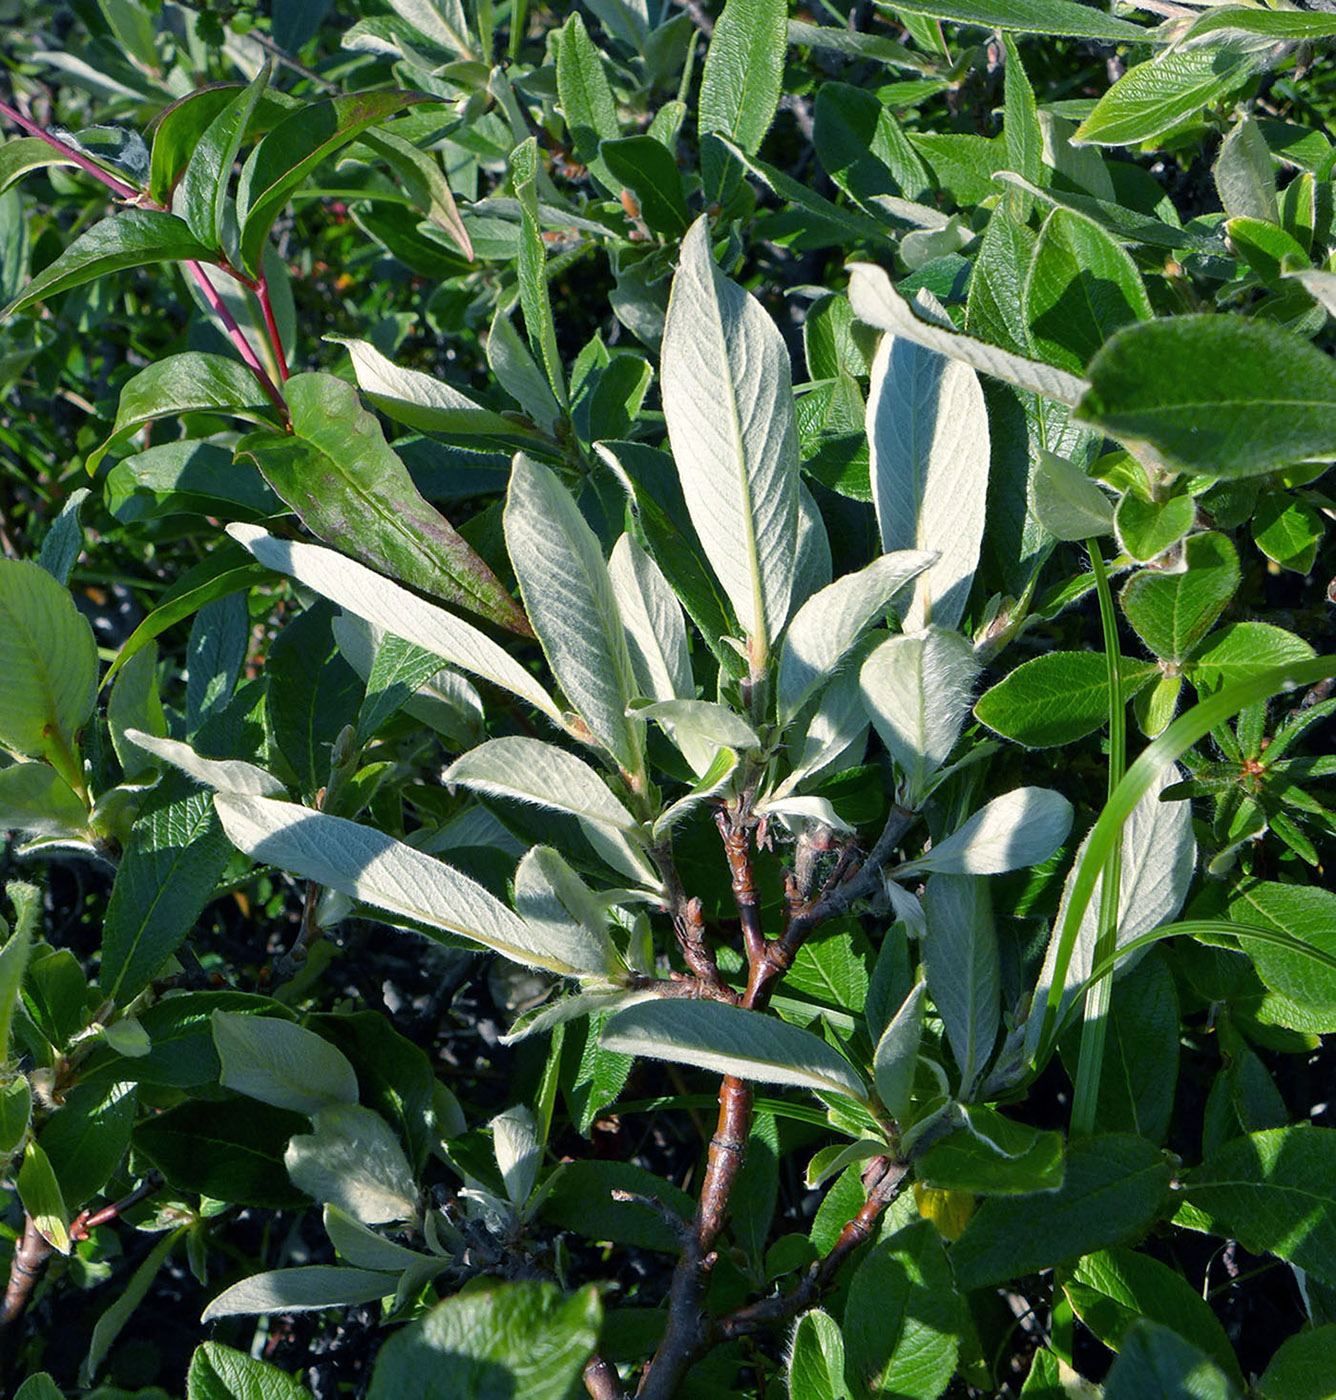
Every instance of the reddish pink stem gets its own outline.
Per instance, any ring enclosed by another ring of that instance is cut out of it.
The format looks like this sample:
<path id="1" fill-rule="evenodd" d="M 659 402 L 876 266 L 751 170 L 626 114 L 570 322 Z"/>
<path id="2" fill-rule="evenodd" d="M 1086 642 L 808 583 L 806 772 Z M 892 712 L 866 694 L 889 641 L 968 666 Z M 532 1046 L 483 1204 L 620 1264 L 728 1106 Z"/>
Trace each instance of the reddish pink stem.
<path id="1" fill-rule="evenodd" d="M 121 199 L 135 201 L 140 192 L 116 178 L 87 156 L 37 125 L 9 104 L 0 101 L 0 114 L 10 119 L 31 135 L 42 140 L 97 179 Z"/>
<path id="2" fill-rule="evenodd" d="M 290 377 L 284 349 L 268 291 L 266 279 L 262 274 L 255 289 L 263 314 L 266 328 L 278 368 L 281 382 L 285 382 Z"/>
<path id="3" fill-rule="evenodd" d="M 243 360 L 255 375 L 265 393 L 286 421 L 288 413 L 286 402 L 239 326 L 209 279 L 205 270 L 197 261 L 186 261 L 185 266 L 200 286 L 210 306 L 223 324 Z M 278 358 L 282 363 L 282 355 L 280 350 Z"/>

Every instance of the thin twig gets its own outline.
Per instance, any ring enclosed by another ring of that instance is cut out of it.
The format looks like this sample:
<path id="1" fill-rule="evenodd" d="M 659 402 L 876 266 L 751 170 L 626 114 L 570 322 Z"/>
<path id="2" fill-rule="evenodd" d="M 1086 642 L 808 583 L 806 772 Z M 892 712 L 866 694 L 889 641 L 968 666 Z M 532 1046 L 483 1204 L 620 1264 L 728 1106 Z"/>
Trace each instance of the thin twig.
<path id="1" fill-rule="evenodd" d="M 713 953 L 706 942 L 701 901 L 687 896 L 678 872 L 670 843 L 666 842 L 650 851 L 665 888 L 665 906 L 672 919 L 679 946 L 687 966 L 699 981 L 721 999 L 731 999 L 732 994 L 723 982 Z"/>
<path id="2" fill-rule="evenodd" d="M 324 92 L 337 95 L 340 91 L 337 86 L 287 53 L 268 35 L 257 28 L 251 30 L 247 37 L 257 43 L 283 65 L 288 67 Z"/>
<path id="3" fill-rule="evenodd" d="M 31 1216 L 25 1214 L 24 1233 L 13 1253 L 8 1284 L 0 1308 L 0 1328 L 8 1328 L 20 1317 L 38 1280 L 44 1271 L 48 1259 L 53 1252 L 53 1247 L 40 1232 Z"/>
<path id="4" fill-rule="evenodd" d="M 72 1240 L 77 1242 L 88 1238 L 92 1230 L 121 1216 L 126 1211 L 162 1188 L 165 1179 L 154 1169 L 129 1193 L 115 1202 L 101 1208 L 95 1212 L 84 1210 L 71 1222 L 69 1234 Z"/>

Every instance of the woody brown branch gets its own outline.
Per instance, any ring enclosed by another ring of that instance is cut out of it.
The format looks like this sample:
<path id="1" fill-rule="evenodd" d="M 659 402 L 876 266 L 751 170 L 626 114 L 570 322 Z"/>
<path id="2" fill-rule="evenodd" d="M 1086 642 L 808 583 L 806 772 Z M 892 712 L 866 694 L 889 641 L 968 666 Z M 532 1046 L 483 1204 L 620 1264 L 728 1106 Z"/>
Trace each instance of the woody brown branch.
<path id="1" fill-rule="evenodd" d="M 40 1232 L 32 1217 L 25 1214 L 24 1232 L 14 1251 L 8 1283 L 0 1307 L 0 1328 L 8 1328 L 20 1317 L 53 1251 L 53 1247 Z"/>

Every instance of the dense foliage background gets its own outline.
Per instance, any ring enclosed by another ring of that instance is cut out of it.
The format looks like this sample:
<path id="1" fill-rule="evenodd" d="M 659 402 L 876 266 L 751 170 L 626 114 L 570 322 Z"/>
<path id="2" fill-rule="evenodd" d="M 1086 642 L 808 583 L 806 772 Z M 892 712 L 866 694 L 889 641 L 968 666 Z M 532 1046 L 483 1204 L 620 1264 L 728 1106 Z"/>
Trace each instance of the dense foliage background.
<path id="1" fill-rule="evenodd" d="M 1243 1396 L 1336 1396 L 1336 1160 L 1329 1033 L 1336 1031 L 1330 460 L 1336 453 L 1331 13 L 1287 6 L 996 0 L 861 4 L 303 0 L 274 6 L 0 0 L 6 38 L 0 191 L 0 817 L 7 939 L 0 951 L 0 1153 L 8 1155 L 3 1360 L 22 1400 L 65 1396 L 764 1396 Z"/>

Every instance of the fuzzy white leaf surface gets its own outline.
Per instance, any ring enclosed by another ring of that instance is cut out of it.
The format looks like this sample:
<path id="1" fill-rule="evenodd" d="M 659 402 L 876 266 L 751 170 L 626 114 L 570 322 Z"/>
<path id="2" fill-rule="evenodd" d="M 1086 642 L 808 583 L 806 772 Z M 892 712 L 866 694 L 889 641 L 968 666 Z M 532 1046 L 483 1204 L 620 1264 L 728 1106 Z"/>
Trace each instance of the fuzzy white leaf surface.
<path id="1" fill-rule="evenodd" d="M 916 808 L 927 794 L 930 777 L 948 760 L 970 710 L 979 666 L 968 640 L 954 632 L 933 628 L 915 634 L 892 636 L 880 644 L 865 661 L 859 675 L 862 697 L 867 711 L 905 781 L 905 802 Z"/>
<path id="2" fill-rule="evenodd" d="M 536 1120 L 531 1110 L 525 1105 L 518 1105 L 506 1110 L 491 1121 L 495 1157 L 503 1178 L 509 1203 L 518 1210 L 523 1208 L 531 1195 L 542 1159 L 542 1147 L 538 1139 Z"/>
<path id="3" fill-rule="evenodd" d="M 668 309 L 661 356 L 662 396 L 668 431 L 688 510 L 706 555 L 759 658 L 763 658 L 788 617 L 795 565 L 799 450 L 788 353 L 780 333 L 756 301 L 719 271 L 712 257 L 709 220 L 702 215 L 685 236 Z"/>
<path id="4" fill-rule="evenodd" d="M 994 874 L 1035 866 L 1048 859 L 1066 838 L 1072 823 L 1072 808 L 1065 798 L 1050 789 L 1028 787 L 1011 790 L 987 804 L 956 831 L 921 856 L 894 871 L 897 880 L 910 873 L 933 872 L 976 875 Z"/>
<path id="5" fill-rule="evenodd" d="M 934 555 L 925 551 L 899 551 L 881 556 L 865 568 L 836 580 L 808 599 L 791 620 L 783 639 L 778 678 L 779 723 L 787 723 L 818 687 L 826 682 L 868 625 L 884 612 L 897 592 L 934 562 Z"/>
<path id="6" fill-rule="evenodd" d="M 163 737 L 154 736 L 136 728 L 127 728 L 123 733 L 131 743 L 171 764 L 199 782 L 217 789 L 249 795 L 279 797 L 286 795 L 286 788 L 279 779 L 257 766 L 239 759 L 217 760 L 202 757 L 188 743 Z"/>
<path id="7" fill-rule="evenodd" d="M 368 341 L 332 335 L 324 338 L 344 346 L 349 352 L 359 387 L 391 418 L 424 431 L 468 432 L 470 428 L 480 432 L 494 432 L 508 424 L 495 412 L 482 406 L 452 386 L 420 371 L 397 365 Z M 511 433 L 520 434 L 524 431 L 517 424 L 509 425 Z"/>
<path id="8" fill-rule="evenodd" d="M 1067 541 L 1075 541 L 1110 533 L 1113 527 L 1114 504 L 1098 484 L 1078 465 L 1063 457 L 1041 450 L 1038 463 L 1029 485 L 1030 506 L 1036 518 L 1056 539 Z"/>
<path id="9" fill-rule="evenodd" d="M 788 775 L 776 790 L 775 797 L 782 797 L 827 771 L 857 762 L 863 751 L 869 721 L 862 695 L 858 668 L 852 665 L 839 671 L 822 692 L 817 706 L 801 736 L 789 742 L 788 752 L 792 766 Z"/>
<path id="10" fill-rule="evenodd" d="M 873 1064 L 875 1086 L 883 1105 L 892 1118 L 898 1119 L 904 1115 L 909 1106 L 921 1039 L 923 1007 L 927 984 L 920 980 L 911 990 L 882 1034 L 875 1048 Z"/>
<path id="11" fill-rule="evenodd" d="M 471 939 L 521 964 L 564 975 L 602 975 L 602 967 L 581 967 L 568 960 L 566 947 L 549 947 L 542 930 L 533 929 L 477 882 L 449 866 L 373 828 L 292 804 L 218 793 L 214 801 L 229 839 L 243 852 L 392 915 Z"/>
<path id="12" fill-rule="evenodd" d="M 797 538 L 790 608 L 791 612 L 830 584 L 833 577 L 833 559 L 825 523 L 814 498 L 804 482 L 800 478 L 797 495 Z"/>
<path id="13" fill-rule="evenodd" d="M 377 1300 L 395 1292 L 399 1275 L 393 1273 L 330 1265 L 316 1265 L 269 1271 L 251 1276 L 223 1291 L 209 1303 L 201 1316 L 202 1323 L 226 1316 L 297 1312 L 318 1309 L 343 1308 Z"/>
<path id="14" fill-rule="evenodd" d="M 589 969 L 600 968 L 609 978 L 625 972 L 625 967 L 606 931 L 606 915 L 591 892 L 554 848 L 539 845 L 527 852 L 514 873 L 514 899 L 516 910 L 531 928 L 543 930 L 544 941 L 549 948 L 564 948 L 569 962 Z"/>
<path id="15" fill-rule="evenodd" d="M 637 691 L 623 621 L 598 541 L 571 497 L 549 469 L 519 454 L 515 458 L 503 517 L 506 541 L 525 607 L 555 678 L 591 733 L 628 773 L 640 773 L 643 767 L 643 725 L 625 713 Z"/>
<path id="16" fill-rule="evenodd" d="M 1160 802 L 1160 792 L 1184 776 L 1176 764 L 1166 766 L 1133 810 L 1123 828 L 1117 943 L 1119 947 L 1173 919 L 1182 907 L 1196 867 L 1196 848 L 1191 819 L 1190 801 Z M 1077 990 L 1092 971 L 1104 878 L 1102 873 L 1095 885 L 1082 920 L 1065 979 L 1059 1018 L 1065 1015 Z M 1065 918 L 1069 901 L 1071 877 L 1069 873 L 1032 1003 L 1031 1016 L 1027 1026 L 1027 1050 L 1037 1046 L 1056 960 L 1058 932 Z M 1073 868 L 1086 848 L 1083 841 Z M 1134 954 L 1123 966 L 1131 966 L 1137 960 Z"/>
<path id="17" fill-rule="evenodd" d="M 961 620 L 979 558 L 984 528 L 990 449 L 987 412 L 977 374 L 970 366 L 890 332 L 883 336 L 872 364 L 866 416 L 873 498 L 884 550 L 932 550 L 939 556 L 934 564 L 918 575 L 902 612 L 906 632 L 934 624 L 951 629 Z"/>
<path id="18" fill-rule="evenodd" d="M 292 1183 L 320 1203 L 334 1205 L 364 1225 L 412 1220 L 417 1214 L 417 1187 L 401 1143 L 384 1119 L 372 1110 L 356 1103 L 331 1106 L 314 1114 L 312 1133 L 292 1137 L 283 1156 Z"/>
<path id="19" fill-rule="evenodd" d="M 445 772 L 442 781 L 486 793 L 570 813 L 578 817 L 631 834 L 637 830 L 636 820 L 614 794 L 596 770 L 580 758 L 559 746 L 521 736 L 509 736 L 490 740 L 460 756 Z"/>
<path id="20" fill-rule="evenodd" d="M 917 316 L 908 301 L 895 289 L 884 269 L 872 264 L 853 263 L 848 294 L 856 316 L 865 323 L 949 357 L 1016 386 L 1075 406 L 1089 385 L 1083 379 L 1061 370 L 1017 355 Z"/>
<path id="21" fill-rule="evenodd" d="M 1001 974 L 999 953 L 987 882 L 973 876 L 937 874 L 929 881 L 922 901 L 927 925 L 921 949 L 933 1003 L 943 1021 L 951 1048 L 961 1073 L 961 1098 L 967 1100 L 990 1059 L 1000 1023 Z"/>
<path id="22" fill-rule="evenodd" d="M 560 725 L 562 714 L 552 699 L 523 666 L 478 629 L 345 556 L 324 547 L 275 538 L 256 526 L 233 522 L 226 531 L 265 566 L 288 575 L 347 610 L 462 669 L 518 695 Z"/>
<path id="23" fill-rule="evenodd" d="M 332 1107 L 357 1103 L 358 1085 L 353 1066 L 337 1048 L 310 1030 L 281 1019 L 215 1011 L 211 1018 L 213 1039 L 221 1064 L 220 1083 L 225 1087 L 280 1108 L 311 1115 Z"/>
<path id="24" fill-rule="evenodd" d="M 847 1095 L 865 1101 L 867 1089 L 848 1061 L 824 1041 L 808 1031 L 763 1014 L 714 1001 L 658 998 L 640 1002 L 610 1018 L 600 1039 L 606 1049 L 694 1066 L 754 1081 L 805 1087 L 818 1093 Z"/>
<path id="25" fill-rule="evenodd" d="M 825 827 L 843 834 L 853 835 L 855 830 L 837 812 L 829 800 L 818 796 L 793 796 L 781 798 L 766 799 L 757 804 L 756 810 L 758 815 L 779 817 L 792 831 L 814 825 Z"/>
<path id="26" fill-rule="evenodd" d="M 636 715 L 658 722 L 691 763 L 688 745 L 696 755 L 708 755 L 706 765 L 694 769 L 700 777 L 712 765 L 719 750 L 728 748 L 740 751 L 756 750 L 761 747 L 760 738 L 748 722 L 733 710 L 716 702 L 692 699 L 658 701 L 636 707 Z"/>
<path id="27" fill-rule="evenodd" d="M 693 697 L 694 688 L 686 629 L 681 604 L 656 563 L 629 534 L 620 536 L 608 560 L 608 570 L 620 615 L 624 625 L 631 662 L 641 694 L 649 700 L 664 700 Z"/>

